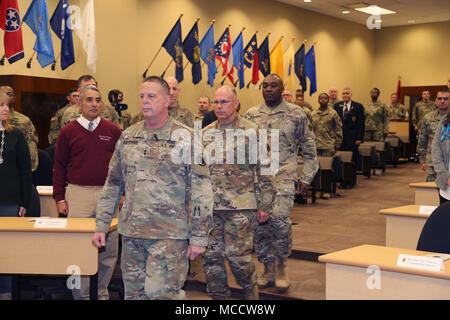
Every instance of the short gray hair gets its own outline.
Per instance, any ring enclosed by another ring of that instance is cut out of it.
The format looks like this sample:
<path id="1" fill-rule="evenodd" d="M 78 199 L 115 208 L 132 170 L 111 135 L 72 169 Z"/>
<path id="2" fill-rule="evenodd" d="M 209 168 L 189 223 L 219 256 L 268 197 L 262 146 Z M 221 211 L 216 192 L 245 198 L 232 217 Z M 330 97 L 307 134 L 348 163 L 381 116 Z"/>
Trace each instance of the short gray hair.
<path id="1" fill-rule="evenodd" d="M 83 98 L 86 91 L 89 90 L 95 91 L 99 93 L 101 97 L 101 94 L 97 87 L 93 86 L 86 86 L 81 90 L 79 100 L 81 101 Z"/>

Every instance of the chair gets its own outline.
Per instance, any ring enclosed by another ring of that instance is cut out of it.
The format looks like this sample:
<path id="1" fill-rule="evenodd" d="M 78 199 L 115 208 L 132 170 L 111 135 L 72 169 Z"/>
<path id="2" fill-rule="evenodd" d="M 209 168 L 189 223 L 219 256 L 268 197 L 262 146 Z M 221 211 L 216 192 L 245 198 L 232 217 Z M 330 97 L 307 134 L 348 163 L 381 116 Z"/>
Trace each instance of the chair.
<path id="1" fill-rule="evenodd" d="M 38 152 L 39 163 L 37 169 L 33 173 L 32 177 L 34 185 L 52 186 L 53 166 L 53 161 L 50 155 L 45 150 L 39 149 Z"/>
<path id="2" fill-rule="evenodd" d="M 343 183 L 350 185 L 356 185 L 356 166 L 354 162 L 352 160 L 353 153 L 350 151 L 337 151 L 335 155 L 341 159 L 343 163 L 342 176 Z"/>
<path id="3" fill-rule="evenodd" d="M 35 186 L 33 184 L 32 186 L 30 203 L 27 211 L 26 214 L 27 217 L 40 217 L 40 201 L 38 192 Z"/>
<path id="4" fill-rule="evenodd" d="M 428 218 L 421 232 L 418 242 L 417 246 L 417 250 L 422 251 L 436 252 L 439 253 L 450 254 L 450 202 L 446 202 L 438 207 L 433 212 Z"/>

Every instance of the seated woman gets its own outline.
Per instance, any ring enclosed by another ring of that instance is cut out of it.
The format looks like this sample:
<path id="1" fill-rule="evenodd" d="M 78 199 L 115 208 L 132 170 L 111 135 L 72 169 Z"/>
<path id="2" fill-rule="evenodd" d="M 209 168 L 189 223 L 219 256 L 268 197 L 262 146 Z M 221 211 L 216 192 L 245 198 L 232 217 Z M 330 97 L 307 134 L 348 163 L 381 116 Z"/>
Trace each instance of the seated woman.
<path id="1" fill-rule="evenodd" d="M 0 217 L 21 217 L 25 216 L 30 200 L 32 183 L 31 174 L 31 164 L 28 145 L 22 132 L 8 124 L 9 110 L 8 104 L 9 98 L 5 93 L 0 92 L 0 189 Z M 11 299 L 11 291 L 12 277 L 8 276 L 0 275 L 0 300 L 7 299 Z"/>
<path id="2" fill-rule="evenodd" d="M 435 171 L 437 176 L 435 181 L 439 188 L 440 204 L 442 204 L 450 200 L 450 109 L 445 117 L 442 119 L 435 132 L 431 148 L 431 152 Z M 438 92 L 436 100 L 436 105 L 440 108 L 445 105 L 449 106 L 449 91 L 443 90 Z"/>

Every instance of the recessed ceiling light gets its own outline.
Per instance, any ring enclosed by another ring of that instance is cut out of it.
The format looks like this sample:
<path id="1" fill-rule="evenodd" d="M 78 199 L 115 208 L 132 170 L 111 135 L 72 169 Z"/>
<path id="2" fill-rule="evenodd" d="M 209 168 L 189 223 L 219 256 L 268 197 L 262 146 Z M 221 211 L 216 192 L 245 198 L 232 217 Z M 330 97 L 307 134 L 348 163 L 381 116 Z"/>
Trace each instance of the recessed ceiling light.
<path id="1" fill-rule="evenodd" d="M 408 23 L 415 23 L 415 20 L 408 20 Z"/>
<path id="2" fill-rule="evenodd" d="M 397 12 L 386 9 L 380 7 L 375 5 L 370 5 L 370 6 L 362 8 L 356 8 L 355 10 L 369 14 L 374 15 L 381 15 L 394 14 Z"/>
<path id="3" fill-rule="evenodd" d="M 344 14 L 349 14 L 350 12 L 351 11 L 345 10 L 341 12 Z"/>
<path id="4" fill-rule="evenodd" d="M 304 0 L 304 2 L 309 3 L 313 0 Z"/>

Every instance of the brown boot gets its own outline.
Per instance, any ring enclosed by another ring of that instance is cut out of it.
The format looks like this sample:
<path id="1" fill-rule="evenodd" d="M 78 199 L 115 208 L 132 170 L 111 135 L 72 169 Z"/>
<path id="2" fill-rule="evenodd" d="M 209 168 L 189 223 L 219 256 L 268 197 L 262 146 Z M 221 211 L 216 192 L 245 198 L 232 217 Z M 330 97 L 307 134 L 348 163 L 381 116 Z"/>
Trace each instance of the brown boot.
<path id="1" fill-rule="evenodd" d="M 287 260 L 288 262 L 287 258 L 280 258 L 277 263 L 276 268 L 276 276 L 275 285 L 276 289 L 280 291 L 280 292 L 284 292 L 289 288 L 290 284 L 288 273 Z"/>
<path id="2" fill-rule="evenodd" d="M 255 285 L 250 289 L 245 289 L 244 292 L 244 299 L 247 300 L 259 300 L 259 294 L 258 287 L 259 286 Z"/>
<path id="3" fill-rule="evenodd" d="M 263 288 L 267 287 L 271 287 L 274 286 L 275 282 L 275 263 L 273 262 L 269 262 L 264 264 L 264 272 L 259 278 L 257 282 L 259 287 Z"/>

